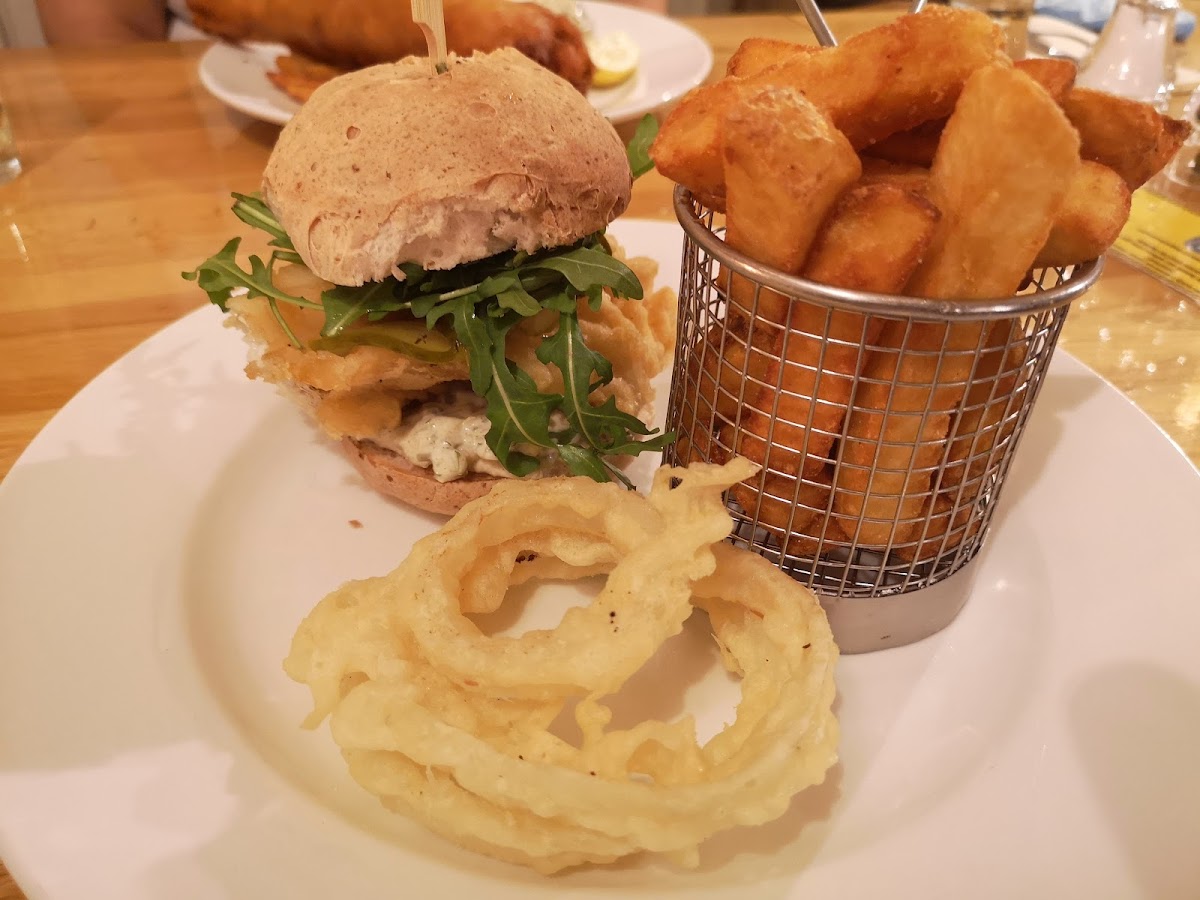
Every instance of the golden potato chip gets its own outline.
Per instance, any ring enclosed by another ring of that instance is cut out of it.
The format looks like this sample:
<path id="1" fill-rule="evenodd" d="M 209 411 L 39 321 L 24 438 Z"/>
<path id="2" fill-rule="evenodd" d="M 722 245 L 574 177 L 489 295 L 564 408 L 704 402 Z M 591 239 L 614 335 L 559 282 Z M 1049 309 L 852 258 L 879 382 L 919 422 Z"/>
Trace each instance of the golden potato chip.
<path id="1" fill-rule="evenodd" d="M 908 286 L 909 293 L 923 297 L 974 299 L 1005 297 L 1015 293 L 1048 236 L 1079 165 L 1079 136 L 1064 114 L 1043 89 L 1027 75 L 1010 67 L 990 66 L 973 73 L 948 123 L 933 164 L 929 195 L 942 214 L 929 254 Z"/>
<path id="2" fill-rule="evenodd" d="M 746 77 L 760 73 L 790 60 L 801 54 L 819 52 L 819 47 L 775 39 L 759 37 L 751 37 L 742 42 L 727 63 L 726 74 L 731 76 Z"/>
<path id="3" fill-rule="evenodd" d="M 864 155 L 898 163 L 929 167 L 932 163 L 947 119 L 943 118 L 925 122 L 910 129 L 892 134 L 864 149 Z M 1065 59 L 1052 59 L 1033 58 L 1015 61 L 1014 68 L 1026 74 L 1043 87 L 1054 101 L 1061 104 L 1074 83 L 1077 70 L 1075 63 Z"/>
<path id="4" fill-rule="evenodd" d="M 749 398 L 743 431 L 765 440 L 770 429 L 773 452 L 754 447 L 753 438 L 742 443 L 739 452 L 756 461 L 770 459 L 765 465 L 789 474 L 813 475 L 825 466 L 847 410 L 854 379 L 867 357 L 862 348 L 875 342 L 884 324 L 882 319 L 844 310 L 829 310 L 809 302 L 794 300 L 790 307 L 786 339 L 779 335 L 771 347 L 772 362 L 763 375 L 763 385 Z M 841 288 L 885 294 L 899 292 L 924 257 L 939 217 L 937 209 L 919 194 L 888 184 L 858 185 L 844 192 L 827 218 L 807 258 L 802 275 L 809 280 Z"/>
<path id="5" fill-rule="evenodd" d="M 856 148 L 865 147 L 899 131 L 949 115 L 967 78 L 982 65 L 1009 65 L 1002 32 L 985 15 L 974 11 L 931 6 L 919 13 L 905 15 L 885 25 L 857 35 L 834 48 L 797 55 L 792 59 L 744 78 L 728 78 L 690 92 L 666 118 L 650 152 L 661 174 L 710 199 L 725 196 L 720 162 L 725 135 L 721 121 L 726 111 L 747 94 L 767 86 L 797 90 L 825 112 Z"/>
<path id="6" fill-rule="evenodd" d="M 1186 140 L 1191 130 L 1188 123 L 1162 115 L 1149 105 L 1098 91 L 1075 87 L 1067 95 L 1063 102 L 1063 110 L 1081 137 L 1083 158 L 1100 163 L 1116 171 L 1126 182 L 1131 190 L 1136 190 L 1167 164 Z"/>
<path id="7" fill-rule="evenodd" d="M 1028 350 L 1021 323 L 1015 320 L 993 322 L 989 329 L 987 348 L 977 362 L 972 385 L 965 398 L 951 433 L 951 445 L 947 454 L 947 463 L 940 482 L 943 491 L 956 487 L 966 478 L 978 479 L 986 468 L 988 454 L 1011 434 L 1015 427 L 1015 412 L 1020 406 L 1019 398 L 1014 398 L 1014 393 L 1025 379 L 1024 365 Z M 968 471 L 967 457 L 973 458 Z"/>
<path id="8" fill-rule="evenodd" d="M 1085 159 L 1077 169 L 1045 243 L 1034 261 L 1034 267 L 1067 266 L 1098 258 L 1115 242 L 1128 219 L 1131 210 L 1132 194 L 1124 179 L 1109 167 Z"/>

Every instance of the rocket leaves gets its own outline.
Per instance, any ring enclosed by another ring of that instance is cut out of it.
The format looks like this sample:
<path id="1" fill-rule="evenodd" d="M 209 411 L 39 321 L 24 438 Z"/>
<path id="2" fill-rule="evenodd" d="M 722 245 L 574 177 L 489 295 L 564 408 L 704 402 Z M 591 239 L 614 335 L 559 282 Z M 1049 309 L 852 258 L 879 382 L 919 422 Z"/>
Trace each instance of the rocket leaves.
<path id="1" fill-rule="evenodd" d="M 640 121 L 626 149 L 628 160 L 632 174 L 635 179 L 648 172 L 654 168 L 654 162 L 650 155 L 650 150 L 659 129 L 659 125 L 654 115 L 648 113 Z"/>
<path id="2" fill-rule="evenodd" d="M 235 200 L 233 212 L 240 220 L 253 227 L 270 233 L 273 239 L 269 242 L 269 246 L 276 247 L 295 253 L 295 247 L 286 232 L 258 194 L 246 194 L 232 193 Z"/>
<path id="3" fill-rule="evenodd" d="M 579 437 L 578 444 L 585 448 L 592 448 L 598 455 L 632 455 L 648 450 L 660 450 L 671 440 L 671 435 L 660 435 L 644 441 L 636 441 L 631 435 L 648 436 L 652 433 L 641 420 L 619 409 L 612 395 L 600 404 L 593 404 L 589 395 L 598 388 L 611 382 L 614 375 L 611 362 L 586 346 L 577 313 L 561 313 L 557 332 L 543 340 L 535 353 L 542 363 L 555 365 L 563 375 L 564 391 L 560 408 L 567 420 L 572 437 Z M 594 475 L 586 469 L 596 462 L 607 465 L 598 459 L 568 459 L 563 457 L 568 466 L 576 474 Z"/>
<path id="4" fill-rule="evenodd" d="M 325 322 L 320 333 L 325 337 L 335 337 L 341 334 L 347 326 L 369 315 L 377 320 L 387 313 L 405 308 L 406 304 L 395 299 L 395 294 L 398 283 L 393 277 L 380 282 L 369 283 L 359 287 L 337 286 L 320 294 L 325 315 Z"/>
<path id="5" fill-rule="evenodd" d="M 183 273 L 185 279 L 195 281 L 208 294 L 211 301 L 225 311 L 227 302 L 234 291 L 243 290 L 253 297 L 263 297 L 296 305 L 320 308 L 318 304 L 286 293 L 276 288 L 271 280 L 271 263 L 265 263 L 257 256 L 248 257 L 252 268 L 248 273 L 240 267 L 235 257 L 241 241 L 240 237 L 229 240 L 219 252 L 192 271 Z"/>
<path id="6" fill-rule="evenodd" d="M 572 250 L 525 263 L 521 269 L 540 269 L 556 271 L 563 275 L 573 288 L 585 293 L 594 286 L 608 287 L 618 296 L 636 299 L 642 299 L 642 286 L 631 270 L 605 250 L 595 246 L 579 246 Z"/>
<path id="7" fill-rule="evenodd" d="M 604 289 L 640 298 L 642 285 L 626 266 L 609 255 L 597 235 L 575 247 L 551 256 L 535 255 L 512 266 L 501 263 L 504 274 L 494 274 L 476 285 L 475 290 L 445 299 L 446 293 L 416 297 L 410 302 L 413 315 L 423 316 L 431 329 L 445 316 L 451 316 L 456 337 L 469 353 L 472 389 L 486 399 L 490 427 L 486 437 L 488 446 L 507 469 L 517 475 L 527 475 L 539 465 L 529 451 L 539 447 L 554 451 L 570 473 L 605 481 L 626 478 L 605 457 L 662 449 L 671 436 L 660 435 L 641 441 L 634 438 L 653 434 L 637 417 L 619 410 L 613 397 L 594 405 L 590 394 L 613 379 L 612 363 L 586 345 L 578 316 L 580 297 L 599 296 Z M 509 331 L 523 318 L 547 310 L 557 313 L 558 325 L 536 350 L 539 361 L 559 369 L 565 387 L 562 394 L 541 393 L 531 377 L 506 358 L 505 345 Z M 521 303 L 511 300 L 514 293 L 522 295 Z"/>
<path id="8" fill-rule="evenodd" d="M 638 418 L 619 409 L 613 397 L 596 404 L 591 395 L 614 378 L 611 362 L 587 346 L 578 315 L 582 301 L 597 310 L 606 291 L 618 297 L 641 299 L 644 289 L 634 273 L 611 253 L 602 233 L 593 234 L 570 246 L 532 253 L 512 251 L 443 271 L 424 270 L 409 262 L 397 267 L 404 278 L 391 277 L 359 287 L 337 286 L 323 292 L 319 301 L 286 293 L 273 286 L 272 273 L 276 261 L 301 262 L 284 229 L 257 195 L 234 194 L 234 212 L 242 221 L 271 235 L 269 245 L 276 248 L 266 263 L 251 255 L 249 272 L 241 268 L 236 257 L 240 239 L 235 239 L 183 277 L 195 281 L 223 311 L 235 290 L 266 299 L 286 335 L 298 347 L 302 347 L 277 309 L 282 302 L 323 312 L 322 337 L 344 340 L 380 321 L 423 319 L 430 330 L 448 317 L 458 344 L 467 351 L 472 389 L 485 399 L 490 423 L 486 442 L 503 466 L 517 476 L 528 475 L 540 467 L 538 455 L 556 455 L 569 472 L 603 481 L 628 481 L 609 459 L 662 448 L 672 436 L 653 433 Z M 550 313 L 538 327 L 547 335 L 536 351 L 538 360 L 561 371 L 563 393 L 542 393 L 532 377 L 506 357 L 508 333 L 524 318 Z"/>

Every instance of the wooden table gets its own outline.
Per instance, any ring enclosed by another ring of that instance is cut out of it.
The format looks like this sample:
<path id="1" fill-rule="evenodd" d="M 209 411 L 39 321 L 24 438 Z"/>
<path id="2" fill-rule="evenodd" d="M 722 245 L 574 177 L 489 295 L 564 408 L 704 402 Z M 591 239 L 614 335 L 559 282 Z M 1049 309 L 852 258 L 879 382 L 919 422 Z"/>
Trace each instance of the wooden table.
<path id="1" fill-rule="evenodd" d="M 33 50 L 0 52 L 0 93 L 8 105 L 27 173 L 0 189 L 0 475 L 7 473 L 24 447 L 71 396 L 108 364 L 170 322 L 207 301 L 198 289 L 180 280 L 179 273 L 212 253 L 240 229 L 228 212 L 229 192 L 254 190 L 278 129 L 231 112 L 207 95 L 196 76 L 202 44 L 153 44 L 123 49 L 64 52 Z M 1118 387 L 1174 439 L 1194 463 L 1200 464 L 1200 307 L 1118 261 L 1111 260 L 1099 284 L 1071 311 L 1062 345 Z M 742 39 L 756 34 L 811 42 L 811 33 L 799 15 L 766 15 L 688 20 L 715 48 L 714 78 Z M 655 173 L 638 181 L 628 215 L 671 220 L 671 184 Z M 830 15 L 835 32 L 844 37 L 883 22 L 903 7 L 889 4 Z M 0 900 L 21 900 L 22 895 L 0 863 Z M 1184 56 L 1192 66 L 1200 62 L 1200 46 L 1193 42 Z"/>

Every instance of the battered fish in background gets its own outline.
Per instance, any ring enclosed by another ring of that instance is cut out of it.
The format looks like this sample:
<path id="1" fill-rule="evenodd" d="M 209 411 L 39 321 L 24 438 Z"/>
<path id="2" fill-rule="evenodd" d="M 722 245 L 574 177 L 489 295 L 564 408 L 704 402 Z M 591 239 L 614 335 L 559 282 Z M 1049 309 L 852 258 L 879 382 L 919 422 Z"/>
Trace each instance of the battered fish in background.
<path id="1" fill-rule="evenodd" d="M 410 3 L 401 0 L 187 0 L 197 27 L 231 42 L 254 40 L 279 42 L 314 61 L 343 71 L 427 53 L 422 31 L 412 21 Z M 444 0 L 447 52 L 462 55 L 513 47 L 585 93 L 592 81 L 593 67 L 582 33 L 573 21 L 534 3 L 515 3 L 508 0 Z"/>

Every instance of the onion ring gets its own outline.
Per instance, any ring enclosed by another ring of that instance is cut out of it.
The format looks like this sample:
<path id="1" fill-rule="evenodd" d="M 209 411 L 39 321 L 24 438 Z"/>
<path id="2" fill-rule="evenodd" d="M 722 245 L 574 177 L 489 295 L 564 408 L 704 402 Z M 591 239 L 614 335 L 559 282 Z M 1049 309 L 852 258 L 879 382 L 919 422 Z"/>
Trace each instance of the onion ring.
<path id="1" fill-rule="evenodd" d="M 332 733 L 357 781 L 383 801 L 469 849 L 548 873 L 583 863 L 604 863 L 641 851 L 662 853 L 684 865 L 696 865 L 699 844 L 722 829 L 770 821 L 783 813 L 795 794 L 821 781 L 836 759 L 837 725 L 832 713 L 837 648 L 817 598 L 763 558 L 721 542 L 732 528 L 721 494 L 745 477 L 750 464 L 737 459 L 726 465 L 660 471 L 648 498 L 609 490 L 583 479 L 513 484 L 470 505 L 437 534 L 421 542 L 393 575 L 345 586 L 324 599 L 298 630 L 285 668 L 314 692 L 312 726 L 329 714 Z M 608 731 L 611 710 L 602 703 L 699 607 L 707 613 L 726 668 L 743 678 L 735 722 L 701 746 L 691 717 Z M 557 628 L 510 639 L 484 636 L 462 613 L 460 600 L 468 596 L 476 609 L 496 609 L 509 585 L 538 574 L 569 578 L 609 570 L 608 583 L 589 607 L 569 611 Z M 583 738 L 578 748 L 546 730 L 572 697 Z M 579 661 L 585 638 L 609 657 Z M 499 647 L 491 661 L 480 655 Z M 613 627 L 613 611 L 625 627 Z"/>

